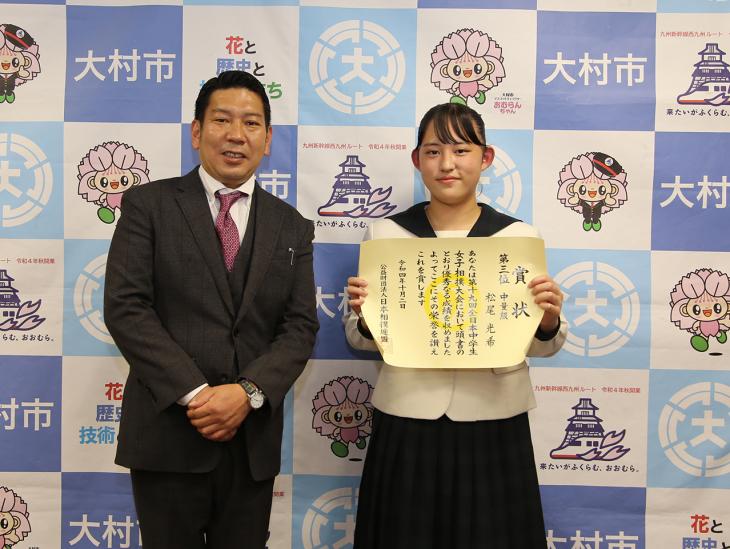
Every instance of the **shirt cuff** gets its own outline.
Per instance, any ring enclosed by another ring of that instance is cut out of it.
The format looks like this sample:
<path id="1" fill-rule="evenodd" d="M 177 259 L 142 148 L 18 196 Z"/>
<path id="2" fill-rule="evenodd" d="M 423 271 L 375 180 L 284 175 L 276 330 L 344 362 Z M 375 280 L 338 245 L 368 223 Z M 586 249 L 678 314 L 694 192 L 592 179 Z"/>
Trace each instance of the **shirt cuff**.
<path id="1" fill-rule="evenodd" d="M 562 320 L 560 318 L 558 323 L 554 329 L 547 332 L 543 331 L 539 326 L 535 334 L 536 338 L 541 341 L 549 341 L 557 335 L 560 330 Z"/>
<path id="2" fill-rule="evenodd" d="M 179 405 L 183 406 L 187 406 L 198 393 L 208 386 L 207 382 L 206 384 L 203 384 L 189 392 L 185 395 L 176 401 Z"/>

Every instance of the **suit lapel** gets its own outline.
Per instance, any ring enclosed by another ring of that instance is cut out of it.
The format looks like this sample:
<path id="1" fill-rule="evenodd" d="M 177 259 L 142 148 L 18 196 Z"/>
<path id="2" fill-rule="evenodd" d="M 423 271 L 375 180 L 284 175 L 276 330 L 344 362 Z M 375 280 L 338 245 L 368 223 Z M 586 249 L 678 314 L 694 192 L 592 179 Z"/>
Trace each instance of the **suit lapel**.
<path id="1" fill-rule="evenodd" d="M 211 213 L 202 183 L 198 174 L 198 167 L 180 179 L 176 198 L 177 202 L 190 228 L 196 242 L 199 251 L 210 271 L 217 289 L 230 315 L 234 316 L 234 306 L 221 249 L 220 243 L 213 224 Z"/>
<path id="2" fill-rule="evenodd" d="M 240 322 L 247 313 L 254 298 L 264 279 L 273 255 L 283 221 L 282 217 L 277 207 L 276 199 L 267 192 L 262 190 L 257 184 L 254 190 L 256 214 L 255 219 L 255 236 L 252 247 L 251 260 L 242 300 L 237 316 L 236 323 Z"/>

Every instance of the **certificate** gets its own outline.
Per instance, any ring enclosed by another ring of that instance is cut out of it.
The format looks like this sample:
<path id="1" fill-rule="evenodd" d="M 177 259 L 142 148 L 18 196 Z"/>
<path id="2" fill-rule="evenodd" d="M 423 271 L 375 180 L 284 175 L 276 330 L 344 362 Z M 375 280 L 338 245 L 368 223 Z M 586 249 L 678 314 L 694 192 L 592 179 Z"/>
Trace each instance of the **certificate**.
<path id="1" fill-rule="evenodd" d="M 362 307 L 362 313 L 385 362 L 393 366 L 416 368 L 496 368 L 513 366 L 523 361 L 544 312 L 536 304 L 527 283 L 536 276 L 547 273 L 543 239 L 527 237 L 474 237 L 458 238 L 381 239 L 362 242 L 360 249 L 359 275 L 368 281 L 368 295 Z"/>

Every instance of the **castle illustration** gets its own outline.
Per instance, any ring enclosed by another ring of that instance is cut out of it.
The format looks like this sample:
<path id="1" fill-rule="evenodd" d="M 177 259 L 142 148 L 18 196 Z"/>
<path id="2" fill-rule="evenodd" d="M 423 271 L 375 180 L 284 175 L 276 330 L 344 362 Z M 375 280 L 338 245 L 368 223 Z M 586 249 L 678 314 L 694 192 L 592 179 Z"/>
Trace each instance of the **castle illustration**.
<path id="1" fill-rule="evenodd" d="M 386 201 L 392 191 L 392 186 L 386 189 L 380 188 L 373 190 L 369 182 L 369 177 L 362 171 L 366 166 L 357 155 L 347 155 L 345 161 L 339 164 L 340 172 L 335 178 L 331 195 L 326 204 L 318 208 L 318 215 L 323 216 L 331 216 L 357 218 L 364 217 L 375 218 L 385 216 L 397 207 Z"/>
<path id="2" fill-rule="evenodd" d="M 591 398 L 580 398 L 578 404 L 572 407 L 574 414 L 569 418 L 562 444 L 550 452 L 550 457 L 554 459 L 567 459 L 589 461 L 613 461 L 628 453 L 630 449 L 618 444 L 624 439 L 626 431 L 617 432 L 613 431 L 605 432 L 601 424 L 603 420 L 596 416 L 596 412 L 599 408 L 594 405 Z"/>
<path id="3" fill-rule="evenodd" d="M 0 269 L 0 322 L 2 322 L 9 318 L 12 319 L 16 317 L 21 302 L 19 296 L 19 291 L 12 286 L 12 283 L 15 279 L 9 276 L 6 269 Z"/>
<path id="4" fill-rule="evenodd" d="M 707 104 L 717 106 L 730 103 L 730 65 L 723 60 L 725 52 L 720 50 L 717 43 L 707 43 L 704 49 L 698 53 L 701 57 L 700 61 L 694 65 L 695 69 L 692 74 L 692 81 L 687 91 L 676 98 L 679 104 Z"/>
<path id="5" fill-rule="evenodd" d="M 22 331 L 32 330 L 44 322 L 45 318 L 36 314 L 40 308 L 42 303 L 41 298 L 34 302 L 28 301 L 23 302 L 20 298 L 19 291 L 11 284 L 16 280 L 8 274 L 7 269 L 0 269 L 0 331 L 9 331 L 13 330 Z"/>

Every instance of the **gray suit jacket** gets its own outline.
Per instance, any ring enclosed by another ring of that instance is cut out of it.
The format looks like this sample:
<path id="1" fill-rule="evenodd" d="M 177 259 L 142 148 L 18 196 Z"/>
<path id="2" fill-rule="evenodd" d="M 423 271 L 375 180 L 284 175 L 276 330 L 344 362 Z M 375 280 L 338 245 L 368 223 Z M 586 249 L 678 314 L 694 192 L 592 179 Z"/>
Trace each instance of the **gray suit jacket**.
<path id="1" fill-rule="evenodd" d="M 218 238 L 197 168 L 183 177 L 152 182 L 126 192 L 121 215 L 110 246 L 105 283 L 105 324 L 131 368 L 124 393 L 116 463 L 134 469 L 183 472 L 206 472 L 217 466 L 223 443 L 212 442 L 199 435 L 186 416 L 186 409 L 175 401 L 205 382 L 212 386 L 235 382 L 240 375 L 254 381 L 265 393 L 268 401 L 262 409 L 250 412 L 236 436 L 245 436 L 253 478 L 266 480 L 279 472 L 284 397 L 304 367 L 310 355 L 318 328 L 312 260 L 314 226 L 293 208 L 256 186 L 254 193 L 255 234 L 247 280 L 239 310 L 235 309 Z"/>

